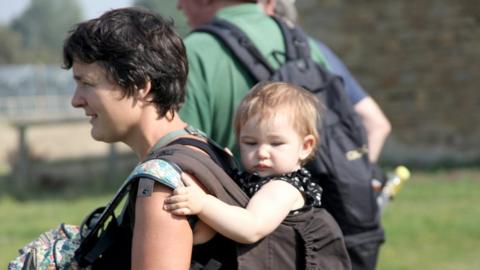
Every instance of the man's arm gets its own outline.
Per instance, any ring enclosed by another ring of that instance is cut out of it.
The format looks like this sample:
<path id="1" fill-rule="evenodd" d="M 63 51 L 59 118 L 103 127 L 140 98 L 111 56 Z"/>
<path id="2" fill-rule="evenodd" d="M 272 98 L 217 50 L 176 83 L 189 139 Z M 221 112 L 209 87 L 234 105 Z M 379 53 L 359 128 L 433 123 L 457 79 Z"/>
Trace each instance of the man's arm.
<path id="1" fill-rule="evenodd" d="M 385 141 L 391 131 L 391 127 L 390 123 L 379 106 L 366 92 L 357 81 L 345 65 L 333 51 L 324 44 L 319 41 L 316 41 L 327 62 L 332 72 L 342 77 L 344 81 L 346 93 L 354 107 L 355 112 L 359 115 L 366 130 L 368 142 L 370 160 L 373 164 L 377 162 Z"/>
<path id="2" fill-rule="evenodd" d="M 191 259 L 192 239 L 192 232 L 185 217 L 173 215 L 163 209 L 164 199 L 172 194 L 172 189 L 159 184 L 155 184 L 153 191 L 149 196 L 138 196 L 136 200 L 135 215 L 135 222 L 133 234 L 132 249 L 132 269 L 139 269 L 146 270 L 151 269 L 174 270 L 189 269 Z"/>
<path id="3" fill-rule="evenodd" d="M 376 163 L 380 155 L 383 145 L 391 130 L 391 126 L 390 123 L 376 102 L 372 98 L 367 96 L 355 104 L 354 108 L 360 117 L 365 127 L 368 139 L 369 156 L 371 163 Z"/>

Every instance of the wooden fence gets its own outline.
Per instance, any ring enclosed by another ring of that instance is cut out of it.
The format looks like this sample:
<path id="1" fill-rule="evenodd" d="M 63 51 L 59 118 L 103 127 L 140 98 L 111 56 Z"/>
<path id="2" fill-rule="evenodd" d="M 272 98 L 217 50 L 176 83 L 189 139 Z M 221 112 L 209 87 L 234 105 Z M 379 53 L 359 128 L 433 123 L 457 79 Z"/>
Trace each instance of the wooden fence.
<path id="1" fill-rule="evenodd" d="M 0 120 L 8 123 L 15 128 L 17 135 L 17 145 L 16 147 L 17 153 L 15 162 L 16 166 L 13 171 L 13 185 L 15 189 L 22 190 L 32 184 L 33 179 L 32 174 L 33 165 L 30 155 L 30 147 L 27 139 L 29 130 L 36 127 L 66 125 L 73 125 L 87 122 L 82 110 L 71 107 L 70 103 L 71 95 L 34 95 L 30 96 L 18 96 L 0 97 Z M 105 153 L 105 158 L 107 165 L 107 171 L 114 171 L 117 166 L 118 156 L 116 145 L 110 145 L 108 153 Z M 107 181 L 113 181 L 112 179 L 108 179 L 112 174 L 106 174 Z"/>

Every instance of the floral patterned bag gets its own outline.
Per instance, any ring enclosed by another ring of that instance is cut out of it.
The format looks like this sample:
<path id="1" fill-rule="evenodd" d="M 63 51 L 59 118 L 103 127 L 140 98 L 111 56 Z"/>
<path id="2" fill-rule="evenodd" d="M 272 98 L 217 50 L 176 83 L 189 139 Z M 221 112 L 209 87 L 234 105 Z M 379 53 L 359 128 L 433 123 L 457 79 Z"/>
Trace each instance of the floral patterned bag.
<path id="1" fill-rule="evenodd" d="M 65 270 L 72 270 L 81 269 L 75 261 L 74 258 L 75 251 L 80 244 L 80 236 L 79 227 L 75 225 L 60 224 L 59 227 L 48 231 L 42 234 L 36 239 L 19 250 L 20 256 L 9 263 L 8 270 L 58 269 Z"/>

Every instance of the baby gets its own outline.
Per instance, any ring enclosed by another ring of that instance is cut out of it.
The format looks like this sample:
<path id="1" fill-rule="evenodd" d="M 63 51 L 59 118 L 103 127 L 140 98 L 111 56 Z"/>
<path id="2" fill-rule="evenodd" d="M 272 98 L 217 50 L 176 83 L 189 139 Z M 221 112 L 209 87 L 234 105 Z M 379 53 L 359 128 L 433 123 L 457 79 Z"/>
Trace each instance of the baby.
<path id="1" fill-rule="evenodd" d="M 228 205 L 215 197 L 207 194 L 202 190 L 189 185 L 193 180 L 183 176 L 186 187 L 177 188 L 172 196 L 165 200 L 165 208 L 176 215 L 196 215 L 217 232 L 235 241 L 242 243 L 254 243 L 275 230 L 288 214 L 320 206 L 322 189 L 312 180 L 308 171 L 302 167 L 308 159 L 312 157 L 319 138 L 317 129 L 319 114 L 317 99 L 313 94 L 297 86 L 279 82 L 264 82 L 256 85 L 245 97 L 238 108 L 234 122 L 236 135 L 240 150 L 242 165 L 246 171 L 237 175 L 237 182 L 251 198 L 246 208 Z M 212 236 L 201 226 L 193 232 L 195 244 L 207 241 Z"/>

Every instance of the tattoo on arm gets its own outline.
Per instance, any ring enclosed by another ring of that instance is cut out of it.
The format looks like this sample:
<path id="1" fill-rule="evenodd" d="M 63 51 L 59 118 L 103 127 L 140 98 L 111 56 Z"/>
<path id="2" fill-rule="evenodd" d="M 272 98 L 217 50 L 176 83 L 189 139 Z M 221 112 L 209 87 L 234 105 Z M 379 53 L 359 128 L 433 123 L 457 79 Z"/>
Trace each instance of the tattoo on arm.
<path id="1" fill-rule="evenodd" d="M 152 194 L 154 189 L 154 185 L 155 181 L 147 178 L 141 178 L 139 181 L 137 195 L 137 197 L 150 197 Z"/>

